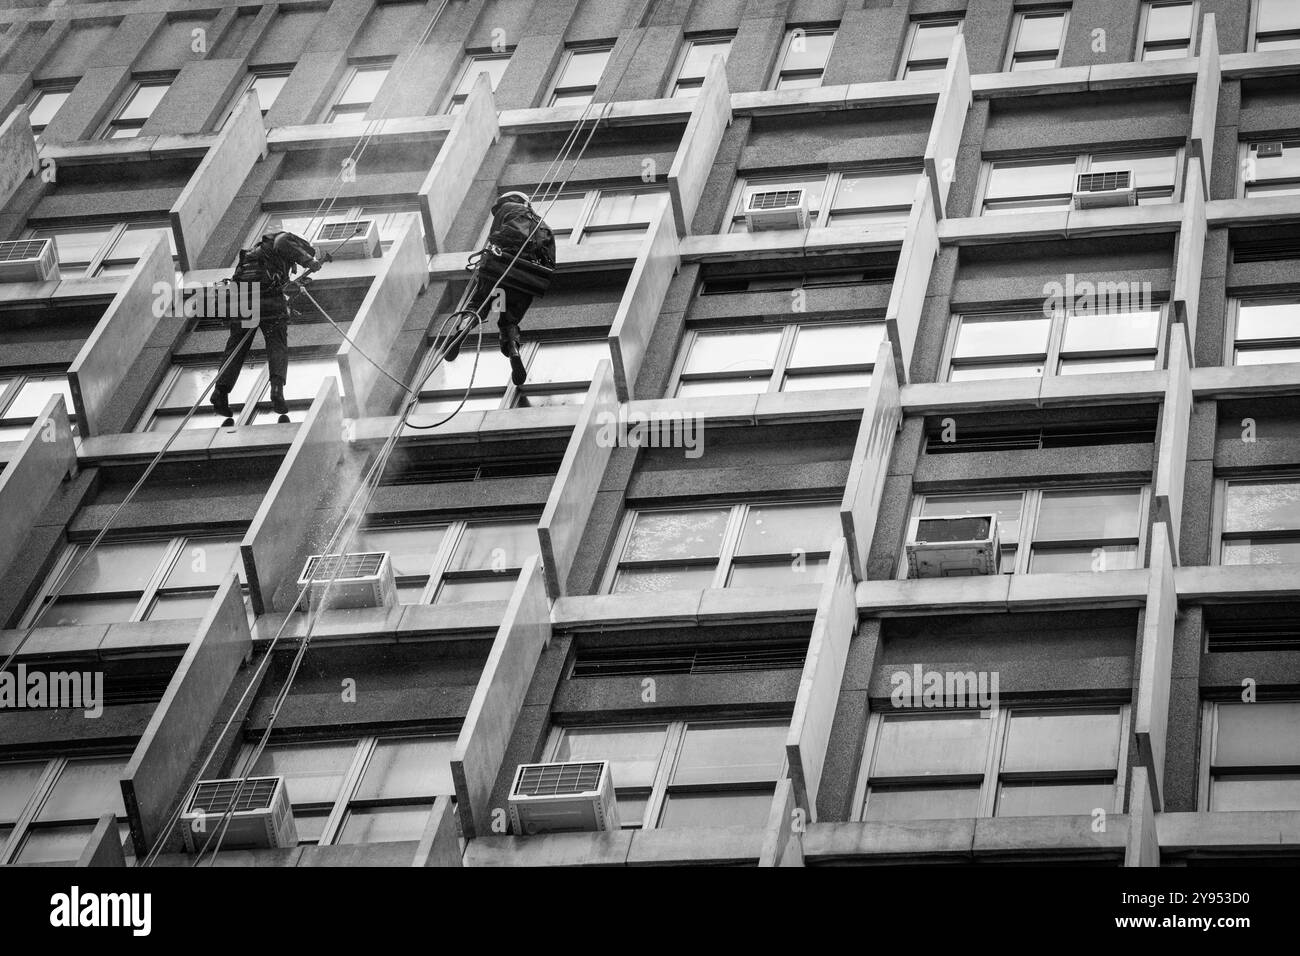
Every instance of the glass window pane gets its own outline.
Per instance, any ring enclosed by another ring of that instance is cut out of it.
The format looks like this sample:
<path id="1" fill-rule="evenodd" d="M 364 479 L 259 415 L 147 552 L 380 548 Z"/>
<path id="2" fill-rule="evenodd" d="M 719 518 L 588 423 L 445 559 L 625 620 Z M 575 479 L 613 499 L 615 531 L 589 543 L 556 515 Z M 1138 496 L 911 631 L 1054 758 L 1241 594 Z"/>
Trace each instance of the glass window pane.
<path id="1" fill-rule="evenodd" d="M 415 527 L 373 527 L 360 530 L 357 536 L 357 546 L 360 550 L 373 552 L 388 551 L 394 572 L 397 577 L 428 575 L 446 530 L 445 526 L 419 526 Z"/>
<path id="2" fill-rule="evenodd" d="M 510 361 L 494 346 L 486 341 L 478 353 L 477 372 L 474 372 L 475 359 L 473 350 L 478 340 L 477 331 L 465 338 L 461 352 L 456 361 L 441 361 L 422 386 L 423 392 L 446 391 L 456 391 L 462 394 L 471 384 L 471 375 L 475 388 L 498 386 L 503 388 L 510 379 Z M 456 401 L 460 400 L 460 394 L 456 394 Z"/>
<path id="3" fill-rule="evenodd" d="M 1257 702 L 1248 704 L 1226 703 L 1217 705 L 1217 740 L 1213 763 L 1215 767 L 1232 767 L 1300 765 L 1300 702 Z"/>
<path id="4" fill-rule="evenodd" d="M 1045 780 L 1002 784 L 998 799 L 996 816 L 1067 815 L 1090 815 L 1098 808 L 1108 811 L 1114 810 L 1115 788 L 1112 783 L 1052 783 Z"/>
<path id="5" fill-rule="evenodd" d="M 1277 775 L 1221 776 L 1211 780 L 1210 803 L 1209 810 L 1216 811 L 1260 810 L 1300 810 L 1300 774 Z"/>
<path id="6" fill-rule="evenodd" d="M 985 199 L 1000 199 L 1067 194 L 1072 194 L 1074 186 L 1074 173 L 1076 164 L 1073 159 L 1055 159 L 1051 160 L 1016 162 L 998 162 L 993 165 L 989 177 Z"/>
<path id="7" fill-rule="evenodd" d="M 1070 548 L 1050 548 L 1035 546 L 1031 555 L 1029 569 L 1030 573 L 1063 573 L 1089 571 L 1127 570 L 1136 567 L 1136 545 L 1120 545 L 1095 547 L 1089 546 Z"/>
<path id="8" fill-rule="evenodd" d="M 168 620 L 201 619 L 205 616 L 210 606 L 215 590 L 198 594 L 184 593 L 158 595 L 143 618 L 151 621 Z"/>
<path id="9" fill-rule="evenodd" d="M 592 211 L 588 224 L 592 226 L 648 224 L 666 200 L 666 193 L 661 190 L 606 190 L 601 192 Z"/>
<path id="10" fill-rule="evenodd" d="M 883 777 L 967 774 L 983 774 L 992 720 L 974 715 L 963 715 L 920 718 L 886 717 L 883 721 L 870 774 L 873 779 Z"/>
<path id="11" fill-rule="evenodd" d="M 29 111 L 29 119 L 32 126 L 38 130 L 49 124 L 71 94 L 71 91 L 55 91 L 51 90 L 41 92 Z"/>
<path id="12" fill-rule="evenodd" d="M 677 392 L 677 397 L 703 397 L 719 395 L 756 394 L 767 392 L 769 378 L 765 375 L 761 377 L 752 377 L 740 379 L 729 379 L 713 381 L 704 380 L 684 381 L 680 383 Z"/>
<path id="13" fill-rule="evenodd" d="M 1074 314 L 1067 318 L 1063 347 L 1064 351 L 1100 351 L 1156 348 L 1160 314 L 1158 310 L 1150 311 L 1095 314 Z"/>
<path id="14" fill-rule="evenodd" d="M 72 415 L 74 408 L 69 384 L 66 375 L 59 375 L 41 378 L 28 378 L 4 413 L 4 418 L 36 418 L 53 395 L 63 395 L 65 408 Z"/>
<path id="15" fill-rule="evenodd" d="M 136 223 L 127 227 L 122 236 L 113 246 L 107 257 L 115 261 L 138 260 L 144 253 L 149 245 L 157 238 L 161 238 L 172 256 L 176 255 L 174 235 L 169 225 L 161 224 Z"/>
<path id="16" fill-rule="evenodd" d="M 1295 30 L 1300 29 L 1300 7 L 1296 6 L 1292 0 L 1258 0 L 1257 15 L 1257 32 L 1261 33 L 1285 30 Z"/>
<path id="17" fill-rule="evenodd" d="M 1149 371 L 1155 369 L 1155 356 L 1143 358 L 1085 358 L 1063 359 L 1060 364 L 1059 374 L 1065 375 L 1111 373 L 1118 373 L 1136 371 Z"/>
<path id="18" fill-rule="evenodd" d="M 348 83 L 336 104 L 357 106 L 371 103 L 381 88 L 389 72 L 389 67 L 358 68 Z"/>
<path id="19" fill-rule="evenodd" d="M 623 727 L 576 727 L 566 729 L 560 741 L 553 759 L 558 762 L 607 760 L 611 762 L 611 777 L 616 788 L 651 788 L 665 746 L 667 726 L 661 724 L 633 728 Z M 623 809 L 620 802 L 620 818 Z"/>
<path id="20" fill-rule="evenodd" d="M 1134 174 L 1134 185 L 1145 190 L 1154 187 L 1173 187 L 1177 176 L 1177 152 L 1169 150 L 1148 150 L 1144 151 L 1131 151 L 1097 154 L 1092 157 L 1088 168 L 1090 172 L 1107 172 L 1123 170 L 1132 170 Z"/>
<path id="21" fill-rule="evenodd" d="M 408 798 L 454 794 L 450 763 L 455 744 L 454 737 L 428 737 L 379 739 L 364 772 L 354 798 L 359 800 Z"/>
<path id="22" fill-rule="evenodd" d="M 170 539 L 141 541 L 102 542 L 82 560 L 83 551 L 79 548 L 72 560 L 72 564 L 80 563 L 63 588 L 62 593 L 72 594 L 141 591 L 152 576 L 170 543 Z"/>
<path id="23" fill-rule="evenodd" d="M 636 515 L 631 533 L 623 555 L 624 561 L 656 560 L 669 562 L 683 559 L 716 557 L 720 554 L 722 537 L 730 515 L 730 508 L 713 509 L 689 509 L 641 512 Z"/>
<path id="24" fill-rule="evenodd" d="M 554 233 L 558 235 L 571 231 L 576 225 L 578 219 L 587 201 L 587 195 L 583 193 L 562 193 L 553 198 L 537 196 L 538 210 Z"/>
<path id="25" fill-rule="evenodd" d="M 747 509 L 737 555 L 762 555 L 789 554 L 797 550 L 804 553 L 828 552 L 834 540 L 842 535 L 838 501 L 801 504 L 755 505 Z"/>
<path id="26" fill-rule="evenodd" d="M 1300 337 L 1300 300 L 1261 300 L 1240 302 L 1236 337 L 1239 342 L 1249 340 Z"/>
<path id="27" fill-rule="evenodd" d="M 947 21 L 949 22 L 918 22 L 916 26 L 909 60 L 946 60 L 952 46 L 952 42 L 960 29 L 960 22 Z"/>
<path id="28" fill-rule="evenodd" d="M 997 514 L 999 538 L 1004 545 L 1018 541 L 1022 500 L 1022 492 L 1000 494 L 978 495 L 931 495 L 924 497 L 920 514 L 925 517 Z"/>
<path id="29" fill-rule="evenodd" d="M 496 57 L 484 56 L 476 56 L 472 58 L 456 90 L 457 95 L 467 95 L 472 89 L 479 75 L 484 73 L 488 75 L 491 88 L 494 92 L 510 61 L 509 55 Z"/>
<path id="30" fill-rule="evenodd" d="M 790 392 L 829 389 L 852 388 L 867 388 L 871 381 L 871 372 L 850 372 L 848 373 L 821 373 L 803 374 L 787 376 L 782 385 L 782 391 Z"/>
<path id="31" fill-rule="evenodd" d="M 252 776 L 270 776 L 283 775 L 291 803 L 331 803 L 337 798 L 343 778 L 355 755 L 356 745 L 354 741 L 271 745 L 265 748 L 255 765 Z"/>
<path id="32" fill-rule="evenodd" d="M 566 88 L 575 87 L 593 87 L 598 85 L 610 55 L 611 50 L 576 50 L 571 53 L 565 65 L 561 79 L 557 86 Z"/>
<path id="33" fill-rule="evenodd" d="M 87 823 L 67 826 L 40 827 L 30 830 L 16 861 L 23 864 L 56 863 L 69 864 L 79 859 L 94 829 L 94 824 Z"/>
<path id="34" fill-rule="evenodd" d="M 15 822 L 31 796 L 46 766 L 44 761 L 0 763 L 0 823 L 11 823 Z"/>
<path id="35" fill-rule="evenodd" d="M 822 581 L 827 559 L 798 557 L 772 561 L 737 563 L 733 565 L 727 583 L 727 587 L 782 588 L 795 585 L 817 584 Z"/>
<path id="36" fill-rule="evenodd" d="M 260 109 L 264 113 L 272 107 L 288 78 L 288 75 L 265 75 L 254 77 L 249 87 L 257 92 Z"/>
<path id="37" fill-rule="evenodd" d="M 287 400 L 314 400 L 326 377 L 333 377 L 341 395 L 343 378 L 339 373 L 336 359 L 302 360 L 291 362 L 288 369 L 284 393 Z"/>
<path id="38" fill-rule="evenodd" d="M 911 206 L 920 174 L 918 170 L 911 169 L 842 174 L 831 210 L 856 209 L 889 206 Z"/>
<path id="39" fill-rule="evenodd" d="M 788 731 L 788 722 L 766 722 L 749 724 L 689 724 L 670 782 L 675 785 L 775 781 L 779 775 L 785 759 L 785 741 Z"/>
<path id="40" fill-rule="evenodd" d="M 1150 4 L 1148 11 L 1146 41 L 1167 41 L 1191 37 L 1193 3 L 1180 3 Z"/>
<path id="41" fill-rule="evenodd" d="M 239 546 L 242 536 L 192 537 L 187 539 L 175 563 L 163 581 L 164 588 L 218 587 L 232 568 L 238 568 L 243 579 L 243 564 L 239 557 Z"/>
<path id="42" fill-rule="evenodd" d="M 183 366 L 161 402 L 161 407 L 190 409 L 216 377 L 219 366 Z M 261 364 L 254 364 L 243 369 L 229 397 L 232 406 L 238 406 L 247 401 L 250 390 L 257 382 L 265 366 Z"/>
<path id="43" fill-rule="evenodd" d="M 1300 480 L 1293 479 L 1273 482 L 1232 482 L 1227 485 L 1224 508 L 1223 528 L 1226 532 L 1300 529 Z"/>
<path id="44" fill-rule="evenodd" d="M 530 518 L 513 521 L 487 522 L 472 522 L 468 524 L 458 544 L 450 565 L 451 571 L 472 570 L 502 570 L 520 568 L 528 558 L 538 553 L 540 548 L 536 520 Z"/>
<path id="45" fill-rule="evenodd" d="M 958 358 L 993 357 L 1003 355 L 1025 355 L 1046 352 L 1051 320 L 1040 315 L 1036 317 L 1031 314 L 1019 314 L 985 318 L 966 316 L 961 319 L 953 355 Z"/>
<path id="46" fill-rule="evenodd" d="M 70 759 L 35 818 L 37 822 L 72 820 L 95 820 L 102 815 L 110 812 L 122 817 L 126 815 L 119 779 L 129 760 L 126 756 Z"/>
<path id="47" fill-rule="evenodd" d="M 1221 563 L 1227 565 L 1290 564 L 1300 562 L 1300 542 L 1294 541 L 1264 540 L 1260 541 L 1242 540 L 1224 542 Z"/>
<path id="48" fill-rule="evenodd" d="M 873 365 L 885 333 L 884 323 L 865 323 L 863 324 L 802 326 L 798 328 L 789 363 L 790 368 L 795 369 L 852 364 Z"/>
<path id="49" fill-rule="evenodd" d="M 759 330 L 702 332 L 696 334 L 684 368 L 684 374 L 738 371 L 767 371 L 773 367 L 782 332 L 779 328 Z"/>
<path id="50" fill-rule="evenodd" d="M 703 589 L 711 586 L 715 572 L 714 566 L 657 566 L 653 568 L 632 568 L 620 570 L 612 593 L 645 593 L 679 589 Z"/>
<path id="51" fill-rule="evenodd" d="M 979 805 L 979 786 L 970 786 L 939 788 L 871 788 L 868 794 L 863 819 L 869 821 L 882 821 L 968 818 L 977 816 Z"/>
<path id="52" fill-rule="evenodd" d="M 36 621 L 38 626 L 67 626 L 125 622 L 130 620 L 138 603 L 138 597 L 106 598 L 86 600 L 61 598 L 47 608 Z"/>
<path id="53" fill-rule="evenodd" d="M 141 85 L 131 96 L 126 105 L 117 116 L 117 120 L 140 120 L 147 119 L 152 113 L 168 90 L 170 86 L 169 82 L 159 84 Z"/>
<path id="54" fill-rule="evenodd" d="M 815 88 L 821 86 L 821 76 L 820 73 L 814 76 L 781 77 L 776 86 L 776 90 L 781 90 Z"/>
<path id="55" fill-rule="evenodd" d="M 528 368 L 528 383 L 534 386 L 550 383 L 561 383 L 590 381 L 596 366 L 602 358 L 610 358 L 609 342 L 603 341 L 542 343 Z"/>
<path id="56" fill-rule="evenodd" d="M 1140 493 L 1138 489 L 1111 490 L 1107 489 L 1089 489 L 1074 491 L 1056 491 L 1044 492 L 1035 533 L 1035 541 L 1107 539 L 1112 538 L 1134 538 L 1138 537 Z"/>
<path id="57" fill-rule="evenodd" d="M 410 841 L 417 841 L 421 839 L 432 805 L 415 807 L 407 806 L 363 808 L 350 809 L 343 823 L 336 843 L 340 845 L 367 844 Z"/>
<path id="58" fill-rule="evenodd" d="M 1057 12 L 1039 15 L 1023 14 L 1015 48 L 1017 52 L 1054 51 L 1059 49 L 1064 21 L 1064 14 Z"/>
<path id="59" fill-rule="evenodd" d="M 1120 720 L 1118 711 L 1087 713 L 1026 713 L 1013 711 L 1010 716 L 1008 733 L 1002 764 L 1003 772 L 1038 772 L 1064 770 L 1098 770 L 1111 769 L 1117 767 Z"/>
<path id="60" fill-rule="evenodd" d="M 791 35 L 781 70 L 786 72 L 820 70 L 824 68 L 834 41 L 835 33 L 808 33 L 800 31 Z"/>
<path id="61" fill-rule="evenodd" d="M 1015 363 L 1002 365 L 961 367 L 951 369 L 948 381 L 957 382 L 978 381 L 1007 378 L 1042 377 L 1044 366 L 1040 363 L 1032 363 L 1026 364 Z"/>
<path id="62" fill-rule="evenodd" d="M 721 55 L 725 62 L 729 56 L 732 39 L 723 39 L 701 40 L 692 41 L 679 74 L 679 78 L 703 78 L 707 71 L 708 66 L 714 56 Z"/>
<path id="63" fill-rule="evenodd" d="M 439 605 L 474 601 L 505 601 L 509 600 L 518 576 L 518 571 L 509 571 L 488 579 L 456 580 L 445 581 L 438 592 L 434 603 Z"/>
<path id="64" fill-rule="evenodd" d="M 705 793 L 673 793 L 668 795 L 659 822 L 661 828 L 736 826 L 760 827 L 764 824 L 771 809 L 772 793 L 766 790 L 757 792 Z"/>
<path id="65" fill-rule="evenodd" d="M 54 238 L 56 255 L 61 265 L 67 267 L 79 265 L 84 266 L 90 262 L 116 227 L 111 224 L 100 226 L 90 226 L 78 228 L 38 229 L 33 232 L 33 238 Z"/>

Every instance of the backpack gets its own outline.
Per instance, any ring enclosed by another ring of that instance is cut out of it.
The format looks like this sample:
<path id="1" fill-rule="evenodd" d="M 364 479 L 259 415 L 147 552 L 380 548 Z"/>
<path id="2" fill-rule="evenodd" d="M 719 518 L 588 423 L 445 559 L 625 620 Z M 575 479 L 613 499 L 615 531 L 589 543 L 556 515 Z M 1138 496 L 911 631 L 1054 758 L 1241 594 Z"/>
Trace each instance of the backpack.
<path id="1" fill-rule="evenodd" d="M 489 237 L 489 241 L 497 245 L 512 256 L 523 247 L 520 259 L 526 259 L 550 269 L 555 266 L 555 240 L 551 230 L 532 208 L 521 203 L 510 203 L 503 207 Z"/>

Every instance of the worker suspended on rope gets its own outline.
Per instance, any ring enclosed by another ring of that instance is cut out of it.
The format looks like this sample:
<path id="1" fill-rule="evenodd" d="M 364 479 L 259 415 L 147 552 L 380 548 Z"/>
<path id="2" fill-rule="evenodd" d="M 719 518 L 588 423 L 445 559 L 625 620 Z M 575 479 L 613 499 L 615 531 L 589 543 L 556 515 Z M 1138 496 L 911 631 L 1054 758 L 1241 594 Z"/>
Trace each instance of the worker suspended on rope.
<path id="1" fill-rule="evenodd" d="M 486 246 L 470 258 L 468 267 L 474 272 L 465 308 L 483 317 L 484 306 L 493 307 L 490 297 L 502 297 L 498 321 L 501 351 L 510 361 L 515 385 L 525 384 L 526 371 L 519 352 L 520 334 L 519 327 L 534 298 L 544 295 L 550 285 L 555 266 L 555 241 L 552 231 L 534 210 L 526 193 L 511 191 L 501 194 L 492 207 L 493 217 Z M 454 333 L 446 358 L 453 361 L 472 324 L 464 324 Z"/>
<path id="2" fill-rule="evenodd" d="M 229 334 L 223 356 L 224 369 L 214 384 L 211 400 L 213 408 L 226 419 L 226 425 L 234 424 L 228 397 L 237 380 L 253 340 L 252 327 L 260 327 L 267 355 L 271 386 L 271 401 L 282 422 L 287 422 L 288 407 L 283 393 L 288 367 L 288 325 L 291 314 L 290 294 L 301 290 L 291 277 L 294 267 L 305 269 L 302 279 L 325 264 L 310 243 L 293 233 L 281 231 L 264 235 L 252 249 L 240 251 L 238 264 L 230 281 L 237 284 L 247 283 L 253 288 L 240 291 L 239 301 L 251 302 L 256 298 L 259 310 L 257 321 L 253 324 L 235 317 L 229 324 Z"/>

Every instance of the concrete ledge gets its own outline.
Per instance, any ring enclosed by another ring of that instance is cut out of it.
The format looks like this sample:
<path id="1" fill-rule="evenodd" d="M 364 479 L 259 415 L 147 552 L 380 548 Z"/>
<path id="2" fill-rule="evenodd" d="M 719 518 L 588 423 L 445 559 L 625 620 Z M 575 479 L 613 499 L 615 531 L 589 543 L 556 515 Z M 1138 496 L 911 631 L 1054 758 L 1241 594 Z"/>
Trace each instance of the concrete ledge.
<path id="1" fill-rule="evenodd" d="M 1192 369 L 1190 373 L 1193 394 L 1198 398 L 1240 396 L 1244 397 L 1289 394 L 1300 389 L 1300 362 L 1245 366 L 1207 367 Z"/>
<path id="2" fill-rule="evenodd" d="M 829 822 L 809 825 L 802 841 L 805 863 L 815 863 L 866 857 L 880 858 L 883 863 L 890 858 L 921 861 L 937 858 L 968 859 L 972 851 L 976 821 L 971 819 L 884 822 Z"/>
<path id="3" fill-rule="evenodd" d="M 476 867 L 595 866 L 620 866 L 626 864 L 633 839 L 633 831 L 621 830 L 601 833 L 557 833 L 528 836 L 483 836 L 468 842 L 464 860 L 466 866 Z"/>
<path id="4" fill-rule="evenodd" d="M 626 865 L 737 864 L 757 864 L 761 853 L 765 830 L 760 827 L 691 827 L 632 831 L 632 841 L 626 857 Z"/>
<path id="5" fill-rule="evenodd" d="M 1125 814 L 1106 813 L 1104 831 L 1094 831 L 1094 818 L 1090 815 L 1007 817 L 979 818 L 975 820 L 973 852 L 977 858 L 1029 855 L 1043 853 L 1072 856 L 1077 854 L 1090 855 L 1099 853 L 1122 856 L 1126 848 L 1128 820 Z"/>
<path id="6" fill-rule="evenodd" d="M 1160 847 L 1164 853 L 1206 849 L 1247 851 L 1287 848 L 1300 851 L 1300 811 L 1234 811 L 1230 812 L 1178 812 L 1157 814 L 1155 818 Z"/>
<path id="7" fill-rule="evenodd" d="M 1174 569 L 1174 578 L 1179 600 L 1212 603 L 1217 599 L 1228 601 L 1240 601 L 1258 598 L 1273 600 L 1300 598 L 1300 565 L 1280 565 L 1202 566 L 1181 567 Z"/>
<path id="8" fill-rule="evenodd" d="M 873 580 L 857 585 L 857 604 L 860 612 L 889 616 L 991 611 L 1022 611 L 1061 608 L 1141 607 L 1146 597 L 1148 573 L 1145 569 L 1049 574 L 1024 574 L 948 579 Z"/>

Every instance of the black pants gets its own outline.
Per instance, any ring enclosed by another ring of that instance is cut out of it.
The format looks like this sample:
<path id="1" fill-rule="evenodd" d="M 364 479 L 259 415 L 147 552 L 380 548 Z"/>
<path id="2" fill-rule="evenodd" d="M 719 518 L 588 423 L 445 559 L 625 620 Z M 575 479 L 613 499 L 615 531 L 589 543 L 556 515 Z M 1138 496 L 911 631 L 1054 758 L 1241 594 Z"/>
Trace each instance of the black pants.
<path id="1" fill-rule="evenodd" d="M 288 316 L 283 296 L 266 294 L 260 300 L 260 329 L 267 356 L 271 384 L 283 386 L 286 381 L 288 362 Z M 229 325 L 229 333 L 223 356 L 223 363 L 229 360 L 214 386 L 215 390 L 228 394 L 234 387 L 253 342 L 255 329 L 244 328 L 240 320 L 232 320 Z"/>
<path id="2" fill-rule="evenodd" d="M 532 295 L 507 289 L 503 285 L 499 290 L 504 296 L 504 308 L 498 318 L 498 324 L 500 339 L 499 347 L 502 354 L 509 356 L 511 342 L 517 348 L 520 341 L 519 326 L 534 299 Z M 469 309 L 478 312 L 487 300 L 487 293 L 492 289 L 493 283 L 480 279 L 466 306 Z"/>

